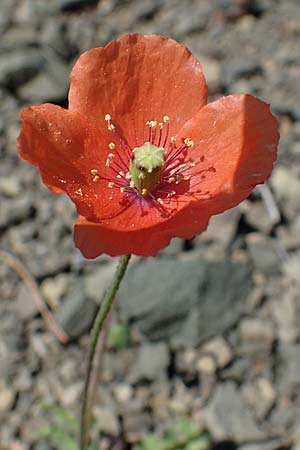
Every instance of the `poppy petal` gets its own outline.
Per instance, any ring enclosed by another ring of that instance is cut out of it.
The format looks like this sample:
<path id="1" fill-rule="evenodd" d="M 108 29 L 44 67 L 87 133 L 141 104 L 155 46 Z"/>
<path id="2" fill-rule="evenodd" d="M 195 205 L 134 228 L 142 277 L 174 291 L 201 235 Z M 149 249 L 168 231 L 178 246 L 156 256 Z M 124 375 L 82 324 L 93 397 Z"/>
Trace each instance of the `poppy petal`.
<path id="1" fill-rule="evenodd" d="M 156 35 L 150 35 L 128 34 L 110 43 L 104 48 L 96 48 L 88 51 L 81 56 L 72 70 L 69 97 L 69 109 L 81 113 L 96 123 L 98 127 L 102 128 L 106 125 L 104 118 L 106 114 L 110 114 L 114 125 L 132 147 L 140 145 L 147 141 L 149 131 L 145 123 L 152 120 L 163 121 L 164 116 L 169 116 L 169 136 L 175 135 L 187 120 L 194 116 L 207 102 L 207 89 L 200 63 L 195 59 L 187 48 L 171 39 Z"/>
<path id="2" fill-rule="evenodd" d="M 191 176 L 190 187 L 190 192 L 204 209 L 210 210 L 212 214 L 217 214 L 236 205 L 248 196 L 251 191 L 256 185 L 264 182 L 270 173 L 277 154 L 277 148 L 279 137 L 276 120 L 270 111 L 269 105 L 250 95 L 230 95 L 207 105 L 184 126 L 177 137 L 178 141 L 188 138 L 194 141 L 194 147 L 189 150 L 189 155 L 196 164 L 189 172 Z"/>
<path id="3" fill-rule="evenodd" d="M 106 153 L 100 150 L 107 145 L 107 141 L 95 126 L 88 123 L 82 115 L 76 112 L 72 112 L 51 104 L 44 104 L 38 106 L 26 108 L 21 112 L 22 127 L 18 142 L 20 157 L 38 167 L 43 181 L 49 189 L 56 193 L 66 192 L 75 203 L 80 214 L 94 220 L 97 216 L 98 202 L 97 197 L 99 190 L 98 183 L 93 182 L 94 175 L 90 172 L 95 166 L 95 160 L 103 173 L 106 169 L 105 164 Z"/>
<path id="4" fill-rule="evenodd" d="M 170 240 L 174 237 L 186 239 L 190 239 L 197 234 L 206 230 L 209 220 L 209 216 L 206 216 L 197 209 L 189 207 L 183 210 L 177 215 L 162 224 L 155 225 L 146 229 L 121 231 L 108 228 L 98 223 L 89 222 L 83 217 L 79 217 L 74 227 L 74 241 L 75 245 L 87 259 L 92 259 L 104 253 L 113 256 L 117 256 L 130 253 L 141 256 L 155 256 L 157 252 L 169 244 Z"/>

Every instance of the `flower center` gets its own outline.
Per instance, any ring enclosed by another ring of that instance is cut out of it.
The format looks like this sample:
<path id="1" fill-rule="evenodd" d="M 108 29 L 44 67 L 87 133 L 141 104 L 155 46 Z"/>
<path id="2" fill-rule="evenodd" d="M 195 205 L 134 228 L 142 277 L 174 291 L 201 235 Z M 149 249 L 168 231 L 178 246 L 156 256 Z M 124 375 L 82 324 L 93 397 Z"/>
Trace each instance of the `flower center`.
<path id="1" fill-rule="evenodd" d="M 132 181 L 133 179 L 134 186 L 143 196 L 147 195 L 155 186 L 159 181 L 163 175 L 165 162 L 163 147 L 159 147 L 149 142 L 145 142 L 144 144 L 133 149 L 133 156 L 130 162 L 129 171 Z"/>

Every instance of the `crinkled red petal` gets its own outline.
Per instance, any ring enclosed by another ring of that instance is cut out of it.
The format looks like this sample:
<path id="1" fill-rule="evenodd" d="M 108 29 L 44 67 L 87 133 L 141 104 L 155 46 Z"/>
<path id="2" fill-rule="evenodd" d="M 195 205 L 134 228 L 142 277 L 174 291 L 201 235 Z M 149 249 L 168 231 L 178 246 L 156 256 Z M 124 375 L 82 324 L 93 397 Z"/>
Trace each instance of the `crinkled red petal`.
<path id="1" fill-rule="evenodd" d="M 86 258 L 91 259 L 95 258 L 101 254 L 105 253 L 113 256 L 117 256 L 130 253 L 142 256 L 153 256 L 168 244 L 173 237 L 179 237 L 185 239 L 189 239 L 202 232 L 207 228 L 209 217 L 196 208 L 190 207 L 182 210 L 175 216 L 165 223 L 153 226 L 146 229 L 141 229 L 137 231 L 130 229 L 127 231 L 117 231 L 111 228 L 107 228 L 100 224 L 89 222 L 80 216 L 74 227 L 74 241 L 76 246 Z"/>
<path id="2" fill-rule="evenodd" d="M 197 163 L 191 170 L 190 193 L 194 193 L 195 199 L 198 198 L 199 208 L 203 202 L 203 209 L 208 209 L 213 214 L 217 214 L 236 205 L 248 196 L 251 191 L 256 185 L 264 182 L 269 175 L 277 155 L 277 147 L 279 139 L 276 120 L 270 111 L 269 105 L 250 95 L 230 95 L 207 105 L 184 126 L 177 137 L 179 141 L 187 137 L 191 138 L 195 144 L 189 151 L 188 155 Z"/>
<path id="3" fill-rule="evenodd" d="M 207 102 L 207 89 L 200 63 L 195 59 L 187 48 L 171 39 L 156 35 L 128 34 L 110 43 L 104 48 L 96 48 L 88 51 L 81 56 L 72 71 L 69 98 L 69 109 L 78 111 L 93 121 L 101 128 L 106 125 L 104 119 L 105 115 L 109 113 L 113 122 L 132 147 L 143 144 L 148 138 L 148 131 L 145 125 L 147 121 L 152 120 L 162 121 L 166 114 L 170 119 L 170 136 L 176 134 L 187 120 L 194 116 Z"/>
<path id="4" fill-rule="evenodd" d="M 21 132 L 18 141 L 19 151 L 21 158 L 37 166 L 39 170 L 44 183 L 55 193 L 66 192 L 75 203 L 79 213 L 92 220 L 96 220 L 99 214 L 99 205 L 103 190 L 107 189 L 107 181 L 93 181 L 95 175 L 91 173 L 91 169 L 99 169 L 99 175 L 107 177 L 107 170 L 105 163 L 108 150 L 108 140 L 95 126 L 91 124 L 80 113 L 72 112 L 51 104 L 44 104 L 39 106 L 26 108 L 21 112 L 22 124 Z"/>

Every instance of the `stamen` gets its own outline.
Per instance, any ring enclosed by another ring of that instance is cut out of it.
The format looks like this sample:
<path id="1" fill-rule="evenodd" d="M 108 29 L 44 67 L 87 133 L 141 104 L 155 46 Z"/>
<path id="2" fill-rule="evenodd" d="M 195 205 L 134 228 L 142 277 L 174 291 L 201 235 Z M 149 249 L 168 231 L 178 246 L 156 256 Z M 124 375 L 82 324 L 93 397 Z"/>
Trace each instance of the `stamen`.
<path id="1" fill-rule="evenodd" d="M 107 188 L 113 188 L 115 185 L 115 183 L 111 181 L 112 182 L 109 182 L 107 186 L 109 187 Z"/>
<path id="2" fill-rule="evenodd" d="M 120 193 L 124 193 L 125 192 L 125 188 L 124 187 L 120 187 Z"/>
<path id="3" fill-rule="evenodd" d="M 144 197 L 145 196 L 148 194 L 148 190 L 144 188 L 145 189 L 142 189 L 141 193 Z"/>
<path id="4" fill-rule="evenodd" d="M 169 122 L 170 119 L 169 118 L 166 114 L 163 118 L 163 120 L 165 123 Z"/>
<path id="5" fill-rule="evenodd" d="M 93 182 L 96 182 L 101 178 L 97 175 L 95 175 L 93 179 Z"/>
<path id="6" fill-rule="evenodd" d="M 184 142 L 187 147 L 194 147 L 194 145 L 195 145 L 193 140 L 187 137 L 187 138 L 184 139 Z"/>
<path id="7" fill-rule="evenodd" d="M 83 196 L 83 193 L 81 188 L 79 188 L 79 189 L 74 192 L 74 193 L 78 195 Z"/>
<path id="8" fill-rule="evenodd" d="M 91 169 L 90 173 L 93 175 L 97 175 L 98 174 L 98 170 L 96 169 Z"/>
<path id="9" fill-rule="evenodd" d="M 114 142 L 110 142 L 108 145 L 108 147 L 112 150 L 116 148 L 114 147 L 116 147 Z"/>
<path id="10" fill-rule="evenodd" d="M 163 205 L 164 202 L 163 201 L 161 198 L 157 198 L 157 202 L 161 205 Z"/>

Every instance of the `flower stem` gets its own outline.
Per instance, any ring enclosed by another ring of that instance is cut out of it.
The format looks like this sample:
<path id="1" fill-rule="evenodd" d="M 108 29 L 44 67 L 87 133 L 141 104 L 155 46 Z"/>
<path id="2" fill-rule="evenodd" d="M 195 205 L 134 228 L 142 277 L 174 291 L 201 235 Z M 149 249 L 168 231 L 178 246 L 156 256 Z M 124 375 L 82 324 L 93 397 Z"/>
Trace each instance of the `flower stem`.
<path id="1" fill-rule="evenodd" d="M 111 284 L 104 297 L 101 303 L 92 328 L 91 337 L 91 341 L 88 358 L 88 363 L 84 387 L 82 408 L 81 412 L 80 437 L 79 450 L 87 450 L 89 442 L 89 433 L 91 412 L 93 404 L 93 400 L 94 396 L 89 395 L 91 387 L 91 383 L 94 363 L 96 352 L 101 331 L 103 327 L 106 318 L 110 310 L 128 265 L 131 255 L 124 255 L 120 257 L 118 265 Z"/>

